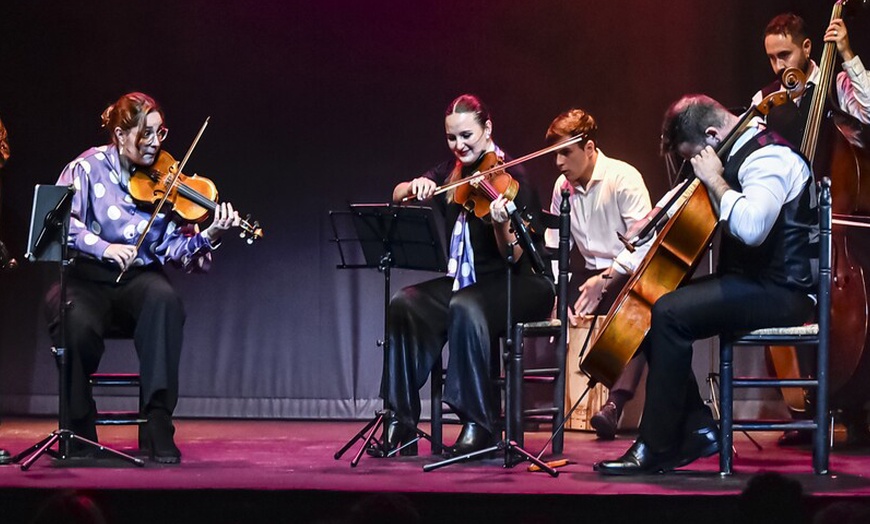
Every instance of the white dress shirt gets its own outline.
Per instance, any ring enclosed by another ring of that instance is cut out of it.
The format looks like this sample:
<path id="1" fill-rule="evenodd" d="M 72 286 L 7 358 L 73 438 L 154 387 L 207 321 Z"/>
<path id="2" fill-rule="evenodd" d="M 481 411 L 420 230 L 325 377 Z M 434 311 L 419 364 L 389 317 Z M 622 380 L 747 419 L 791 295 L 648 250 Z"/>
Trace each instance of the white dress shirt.
<path id="1" fill-rule="evenodd" d="M 616 256 L 624 247 L 616 233 L 624 234 L 633 224 L 647 215 L 651 209 L 650 197 L 641 174 L 628 163 L 607 157 L 604 153 L 599 150 L 591 178 L 586 187 L 578 186 L 570 188 L 572 246 L 576 246 L 583 258 L 587 269 L 606 269 L 612 265 Z M 550 209 L 551 213 L 558 214 L 562 199 L 561 190 L 566 181 L 565 175 L 560 175 L 554 185 Z M 558 232 L 548 229 L 546 238 L 548 246 L 555 247 L 558 242 Z M 646 253 L 647 247 L 641 250 Z"/>

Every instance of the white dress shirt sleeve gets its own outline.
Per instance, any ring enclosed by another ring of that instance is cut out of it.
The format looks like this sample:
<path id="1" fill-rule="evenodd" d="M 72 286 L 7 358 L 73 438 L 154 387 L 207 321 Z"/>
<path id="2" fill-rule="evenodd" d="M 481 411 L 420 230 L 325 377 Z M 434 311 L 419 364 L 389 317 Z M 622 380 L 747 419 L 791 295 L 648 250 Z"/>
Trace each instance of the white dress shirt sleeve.
<path id="1" fill-rule="evenodd" d="M 760 149 L 749 155 L 737 174 L 742 191 L 729 190 L 724 194 L 720 203 L 720 221 L 725 223 L 727 232 L 748 246 L 759 246 L 766 238 L 773 226 L 784 204 L 799 196 L 810 175 L 809 169 L 804 161 L 786 146 L 768 146 Z"/>
<path id="2" fill-rule="evenodd" d="M 865 69 L 860 57 L 856 55 L 852 59 L 842 63 L 844 71 L 837 75 L 837 93 L 841 109 L 866 124 L 870 124 L 870 73 Z"/>

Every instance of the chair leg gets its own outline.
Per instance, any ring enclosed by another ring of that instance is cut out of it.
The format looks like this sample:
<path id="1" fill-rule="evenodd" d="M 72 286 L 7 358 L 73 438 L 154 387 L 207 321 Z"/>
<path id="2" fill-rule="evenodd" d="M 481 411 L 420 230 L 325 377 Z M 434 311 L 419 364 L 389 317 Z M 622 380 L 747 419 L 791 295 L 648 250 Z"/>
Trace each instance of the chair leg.
<path id="1" fill-rule="evenodd" d="M 431 441 L 431 454 L 436 455 L 440 455 L 443 450 L 443 407 L 442 403 L 443 387 L 443 366 L 440 355 L 436 360 L 433 366 L 430 379 L 431 385 L 431 421 L 430 425 Z"/>
<path id="2" fill-rule="evenodd" d="M 817 377 L 818 383 L 816 399 L 815 428 L 813 435 L 813 466 L 815 474 L 822 475 L 827 474 L 829 469 L 829 418 L 831 418 L 828 395 L 829 351 L 829 334 L 826 327 L 820 324 L 819 344 L 817 350 Z"/>
<path id="3" fill-rule="evenodd" d="M 506 440 L 515 442 L 520 447 L 524 447 L 523 416 L 523 375 L 524 329 L 523 324 L 516 324 L 514 331 L 514 339 L 508 355 L 508 363 L 505 375 L 506 381 L 505 385 L 506 393 L 505 419 L 506 425 L 505 431 L 506 435 Z"/>
<path id="4" fill-rule="evenodd" d="M 733 353 L 733 347 L 730 341 L 722 340 L 720 344 L 720 446 L 719 466 L 720 475 L 731 475 L 733 471 Z"/>
<path id="5" fill-rule="evenodd" d="M 556 408 L 556 412 L 553 419 L 552 431 L 557 433 L 554 434 L 551 446 L 553 454 L 558 455 L 562 454 L 564 449 L 564 430 L 566 407 L 565 403 L 566 401 L 567 333 L 567 328 L 563 328 L 556 345 L 556 365 L 559 369 L 559 373 L 554 382 L 554 398 L 553 403 Z"/>

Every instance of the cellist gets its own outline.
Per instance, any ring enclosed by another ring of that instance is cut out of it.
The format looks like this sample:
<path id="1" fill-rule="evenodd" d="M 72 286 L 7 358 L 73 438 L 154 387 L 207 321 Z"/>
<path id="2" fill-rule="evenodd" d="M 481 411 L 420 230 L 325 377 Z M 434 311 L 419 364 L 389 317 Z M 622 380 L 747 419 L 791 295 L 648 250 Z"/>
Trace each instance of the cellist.
<path id="1" fill-rule="evenodd" d="M 151 459 L 159 463 L 179 463 L 182 455 L 175 443 L 172 416 L 178 399 L 179 365 L 185 314 L 181 299 L 164 273 L 163 265 L 170 261 L 190 271 L 206 271 L 210 265 L 212 251 L 219 245 L 221 234 L 241 221 L 229 202 L 218 205 L 211 224 L 200 233 L 193 225 L 180 223 L 172 213 L 159 212 L 140 250 L 135 249 L 137 236 L 145 231 L 152 210 L 139 208 L 130 197 L 129 181 L 137 166 L 149 166 L 155 161 L 167 136 L 163 111 L 154 99 L 143 93 L 133 92 L 122 96 L 102 113 L 102 125 L 109 132 L 111 143 L 88 149 L 62 169 L 57 185 L 74 186 L 69 227 L 69 247 L 77 259 L 68 272 L 67 297 L 74 307 L 67 308 L 64 342 L 60 340 L 58 284 L 53 286 L 46 297 L 46 312 L 53 343 L 66 345 L 71 354 L 70 405 L 71 428 L 78 436 L 97 441 L 95 424 L 96 410 L 87 377 L 96 370 L 105 348 L 103 338 L 114 318 L 123 317 L 123 323 L 135 325 L 133 336 L 139 358 L 146 440 Z M 87 450 L 72 448 L 73 454 Z M 122 269 L 125 275 L 116 282 Z"/>
<path id="2" fill-rule="evenodd" d="M 821 77 L 820 67 L 811 59 L 812 43 L 808 37 L 804 20 L 798 15 L 791 13 L 782 13 L 771 19 L 763 32 L 763 45 L 772 70 L 778 77 L 786 68 L 796 68 L 803 72 L 807 79 L 807 91 L 796 100 L 771 109 L 766 122 L 768 127 L 799 147 L 803 141 L 813 92 Z M 825 31 L 823 41 L 836 44 L 836 50 L 842 60 L 842 70 L 836 76 L 836 103 L 839 109 L 866 124 L 870 123 L 870 73 L 865 68 L 859 56 L 855 54 L 850 44 L 847 27 L 841 18 L 833 18 Z M 847 441 L 852 444 L 870 444 L 870 430 L 867 425 L 867 413 L 859 407 L 840 406 L 847 433 Z M 790 445 L 809 444 L 811 432 L 793 430 L 783 433 L 777 444 L 786 446 Z M 784 89 L 778 80 L 756 92 L 752 100 L 753 106 L 769 94 Z M 798 360 L 802 370 L 811 368 L 814 364 L 802 362 L 798 352 Z M 821 125 L 830 127 L 830 121 L 826 120 Z M 826 129 L 822 136 L 834 130 Z M 795 417 L 802 413 L 794 412 Z"/>
<path id="3" fill-rule="evenodd" d="M 639 437 L 621 457 L 596 463 L 595 469 L 605 475 L 635 475 L 669 471 L 718 452 L 718 428 L 699 392 L 692 368 L 693 341 L 728 332 L 802 323 L 810 319 L 814 310 L 809 232 L 815 219 L 810 207 L 811 170 L 804 160 L 786 141 L 754 125 L 742 129 L 728 152 L 714 150 L 735 127 L 739 119 L 714 100 L 704 95 L 687 95 L 668 107 L 662 127 L 662 152 L 668 154 L 676 153 L 688 160 L 707 192 L 723 231 L 717 271 L 662 296 L 653 306 L 649 332 L 641 347 L 649 363 L 646 397 Z"/>

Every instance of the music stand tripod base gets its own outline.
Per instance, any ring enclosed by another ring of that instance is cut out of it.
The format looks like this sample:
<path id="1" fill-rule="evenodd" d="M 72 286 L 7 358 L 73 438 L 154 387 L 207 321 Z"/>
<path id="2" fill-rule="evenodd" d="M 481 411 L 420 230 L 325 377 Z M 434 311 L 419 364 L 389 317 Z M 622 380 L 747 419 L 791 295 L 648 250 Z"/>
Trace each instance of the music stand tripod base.
<path id="1" fill-rule="evenodd" d="M 384 425 L 384 421 L 392 416 L 391 410 L 380 410 L 375 413 L 375 417 L 371 420 L 353 437 L 338 451 L 334 455 L 335 460 L 340 459 L 346 451 L 350 449 L 358 440 L 362 439 L 363 443 L 350 463 L 351 467 L 356 467 L 366 449 L 372 449 L 379 450 L 383 457 L 393 457 L 407 447 L 417 442 L 422 438 L 431 442 L 432 440 L 430 435 L 416 427 L 413 429 L 417 437 L 389 452 L 384 452 L 382 445 L 374 436 L 378 429 Z"/>
<path id="2" fill-rule="evenodd" d="M 524 460 L 531 462 L 541 470 L 553 477 L 558 477 L 559 472 L 542 461 L 519 446 L 513 441 L 501 440 L 493 446 L 423 466 L 423 471 L 428 472 L 446 466 L 453 464 L 472 460 L 476 458 L 500 451 L 505 451 L 505 468 L 512 467 Z M 511 454 L 519 454 L 518 461 L 511 461 Z"/>
<path id="3" fill-rule="evenodd" d="M 80 436 L 67 429 L 58 429 L 39 442 L 12 458 L 12 463 L 20 463 L 21 471 L 27 471 L 35 461 L 39 459 L 42 455 L 47 454 L 61 461 L 69 459 L 71 455 L 50 449 L 57 442 L 59 451 L 63 446 L 66 439 L 66 446 L 73 441 L 77 441 L 93 448 L 99 452 L 106 453 L 112 456 L 120 458 L 137 466 L 144 467 L 145 462 L 141 459 L 110 448 Z"/>

